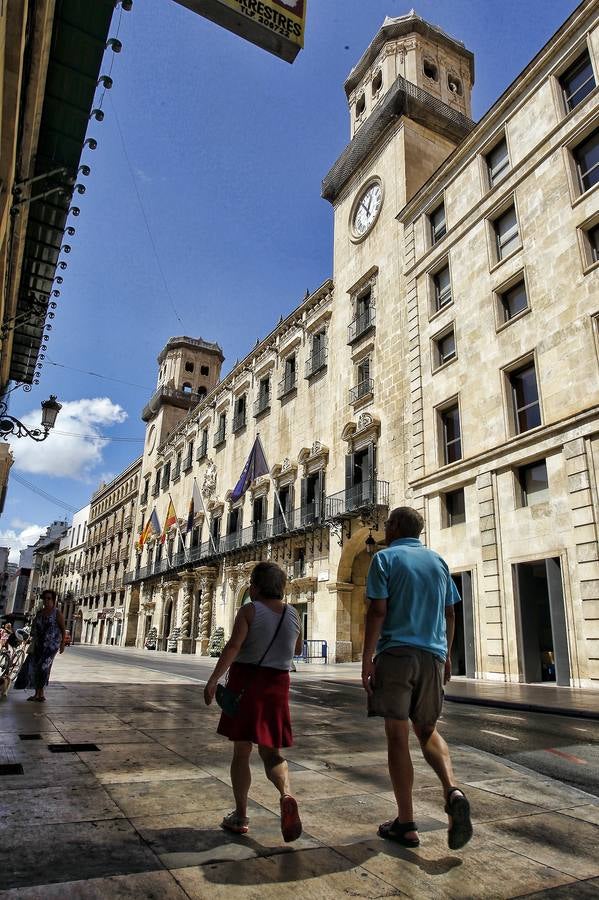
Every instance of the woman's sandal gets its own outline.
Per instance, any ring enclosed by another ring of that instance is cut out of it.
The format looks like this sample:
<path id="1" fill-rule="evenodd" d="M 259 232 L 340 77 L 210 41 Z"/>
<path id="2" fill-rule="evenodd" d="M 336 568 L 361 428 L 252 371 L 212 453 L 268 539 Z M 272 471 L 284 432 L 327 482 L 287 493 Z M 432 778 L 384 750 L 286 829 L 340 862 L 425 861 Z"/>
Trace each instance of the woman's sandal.
<path id="1" fill-rule="evenodd" d="M 281 831 L 285 842 L 289 843 L 298 839 L 302 833 L 302 825 L 296 800 L 291 795 L 285 795 L 280 799 L 281 817 Z"/>
<path id="2" fill-rule="evenodd" d="M 235 810 L 223 818 L 221 825 L 222 828 L 236 834 L 246 834 L 249 829 L 249 817 L 240 816 Z"/>
<path id="3" fill-rule="evenodd" d="M 470 806 L 468 801 L 462 790 L 456 787 L 450 787 L 447 792 L 445 808 L 445 812 L 451 817 L 451 825 L 448 831 L 448 845 L 451 850 L 459 850 L 467 844 L 473 835 L 473 829 L 470 816 Z"/>
<path id="4" fill-rule="evenodd" d="M 378 831 L 379 836 L 393 841 L 407 848 L 417 848 L 420 844 L 419 838 L 407 838 L 405 835 L 410 832 L 417 832 L 417 827 L 414 821 L 401 823 L 398 818 L 391 820 L 383 823 L 379 826 Z"/>

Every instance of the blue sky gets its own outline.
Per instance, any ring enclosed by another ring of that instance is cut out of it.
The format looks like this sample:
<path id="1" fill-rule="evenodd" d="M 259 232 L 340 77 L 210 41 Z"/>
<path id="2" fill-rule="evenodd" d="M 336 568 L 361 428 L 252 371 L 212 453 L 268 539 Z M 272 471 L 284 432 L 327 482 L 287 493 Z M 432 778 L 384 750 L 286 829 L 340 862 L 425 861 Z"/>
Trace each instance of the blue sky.
<path id="1" fill-rule="evenodd" d="M 139 413 L 155 387 L 157 354 L 170 336 L 183 333 L 221 343 L 226 370 L 301 301 L 307 289 L 313 290 L 332 274 L 332 215 L 330 205 L 320 198 L 320 182 L 349 139 L 349 122 L 343 82 L 387 15 L 404 15 L 410 6 L 398 0 L 309 0 L 306 47 L 291 66 L 168 0 L 135 0 L 132 13 L 115 13 L 112 31 L 124 43 L 121 55 L 106 54 L 104 72 L 113 64 L 114 88 L 104 96 L 105 121 L 90 123 L 88 134 L 98 139 L 98 149 L 83 156 L 92 169 L 80 206 L 59 305 L 39 386 L 28 394 L 15 390 L 10 411 L 32 423 L 39 421 L 39 402 L 54 392 L 65 405 L 56 429 L 86 436 L 54 435 L 42 445 L 20 442 L 15 473 L 76 508 L 85 505 L 101 480 L 120 472 L 142 449 L 143 427 Z M 458 0 L 421 0 L 415 11 L 464 42 L 477 58 L 472 117 L 479 119 L 577 5 L 573 0 Z M 12 479 L 0 528 L 0 543 L 18 547 L 35 536 L 35 531 L 65 513 Z M 120 381 L 103 380 L 83 373 L 93 371 Z"/>

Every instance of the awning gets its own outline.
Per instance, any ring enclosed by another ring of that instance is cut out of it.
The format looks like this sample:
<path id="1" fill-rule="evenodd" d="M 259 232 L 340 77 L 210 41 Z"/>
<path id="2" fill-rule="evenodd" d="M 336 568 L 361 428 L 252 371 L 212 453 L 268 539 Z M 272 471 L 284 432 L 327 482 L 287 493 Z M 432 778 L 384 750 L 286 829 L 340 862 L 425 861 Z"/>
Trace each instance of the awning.
<path id="1" fill-rule="evenodd" d="M 34 174 L 38 176 L 63 167 L 74 177 L 78 170 L 114 7 L 113 0 L 57 0 Z M 64 233 L 68 211 L 72 201 L 65 195 L 54 193 L 46 198 L 32 201 L 29 205 L 25 245 L 17 306 L 17 316 L 29 309 L 31 295 L 50 299 L 61 246 L 65 243 Z M 9 379 L 32 384 L 44 332 L 44 323 L 35 324 L 23 324 L 15 329 Z M 58 178 L 48 180 L 48 186 L 56 185 Z M 37 187 L 34 193 L 43 193 Z M 38 185 L 45 186 L 43 179 Z"/>

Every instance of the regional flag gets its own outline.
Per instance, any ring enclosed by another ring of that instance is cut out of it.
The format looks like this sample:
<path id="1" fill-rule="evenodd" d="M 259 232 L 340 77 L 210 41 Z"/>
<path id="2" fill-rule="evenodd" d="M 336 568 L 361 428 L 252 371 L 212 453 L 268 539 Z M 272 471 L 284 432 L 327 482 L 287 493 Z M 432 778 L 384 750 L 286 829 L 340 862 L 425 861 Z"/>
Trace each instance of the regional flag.
<path id="1" fill-rule="evenodd" d="M 172 498 L 169 497 L 169 505 L 167 511 L 161 538 L 161 543 L 164 544 L 168 533 L 173 525 L 176 525 L 178 521 Z"/>
<path id="2" fill-rule="evenodd" d="M 230 500 L 234 502 L 240 499 L 244 494 L 250 485 L 256 478 L 269 473 L 269 471 L 261 441 L 258 435 L 255 440 L 249 456 L 238 482 L 233 490 L 231 494 Z"/>
<path id="3" fill-rule="evenodd" d="M 160 533 L 160 527 L 158 518 L 155 509 L 154 509 L 140 535 L 137 546 L 140 551 L 142 550 L 144 544 L 152 535 Z"/>

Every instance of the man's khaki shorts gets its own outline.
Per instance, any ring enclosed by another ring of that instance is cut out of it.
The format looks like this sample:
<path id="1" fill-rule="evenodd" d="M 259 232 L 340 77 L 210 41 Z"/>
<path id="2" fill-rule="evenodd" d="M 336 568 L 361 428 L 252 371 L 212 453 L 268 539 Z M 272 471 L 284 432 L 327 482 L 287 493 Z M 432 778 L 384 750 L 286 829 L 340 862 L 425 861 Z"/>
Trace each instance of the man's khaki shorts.
<path id="1" fill-rule="evenodd" d="M 434 725 L 441 714 L 443 699 L 444 661 L 431 653 L 417 648 L 402 646 L 383 651 L 376 657 L 373 695 L 368 697 L 368 717 L 377 716 L 400 720 L 412 720 L 415 724 L 426 725 Z"/>

